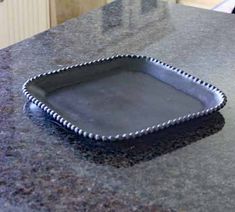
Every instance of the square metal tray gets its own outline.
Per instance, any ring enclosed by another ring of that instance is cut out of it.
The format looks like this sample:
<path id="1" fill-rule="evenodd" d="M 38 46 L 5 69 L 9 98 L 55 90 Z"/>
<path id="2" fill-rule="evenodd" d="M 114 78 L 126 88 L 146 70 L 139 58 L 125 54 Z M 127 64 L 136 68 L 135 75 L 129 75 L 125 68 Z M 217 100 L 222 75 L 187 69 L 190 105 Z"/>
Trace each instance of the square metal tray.
<path id="1" fill-rule="evenodd" d="M 80 135 L 96 140 L 121 140 L 134 138 L 160 130 L 193 119 L 210 114 L 222 108 L 226 103 L 226 97 L 224 93 L 216 87 L 197 78 L 181 70 L 149 57 L 133 55 L 119 55 L 114 57 L 68 67 L 39 75 L 28 80 L 23 86 L 23 92 L 27 98 L 55 119 L 60 124 Z"/>

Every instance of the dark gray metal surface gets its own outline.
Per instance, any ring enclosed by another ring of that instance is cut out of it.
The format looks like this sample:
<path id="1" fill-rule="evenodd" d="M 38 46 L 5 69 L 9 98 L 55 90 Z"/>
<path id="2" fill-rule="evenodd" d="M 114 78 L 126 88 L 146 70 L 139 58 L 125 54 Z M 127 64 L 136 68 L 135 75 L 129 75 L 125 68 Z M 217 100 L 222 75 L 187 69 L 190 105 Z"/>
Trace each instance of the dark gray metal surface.
<path id="1" fill-rule="evenodd" d="M 154 59 L 143 56 L 129 55 L 125 55 L 100 60 L 81 65 L 77 65 L 34 77 L 26 82 L 23 87 L 23 92 L 27 98 L 41 108 L 61 124 L 81 135 L 97 140 L 120 140 L 137 137 L 155 132 L 161 129 L 210 114 L 222 108 L 226 102 L 226 96 L 216 87 L 180 70 Z"/>

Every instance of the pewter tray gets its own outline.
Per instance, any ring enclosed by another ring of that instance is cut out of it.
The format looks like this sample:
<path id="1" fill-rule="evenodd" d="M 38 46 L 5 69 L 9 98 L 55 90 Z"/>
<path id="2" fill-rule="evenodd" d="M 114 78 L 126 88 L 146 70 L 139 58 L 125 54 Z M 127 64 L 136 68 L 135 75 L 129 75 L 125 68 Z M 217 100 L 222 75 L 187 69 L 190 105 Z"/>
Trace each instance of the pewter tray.
<path id="1" fill-rule="evenodd" d="M 160 130 L 196 118 L 207 115 L 220 109 L 226 104 L 226 97 L 223 92 L 214 86 L 180 70 L 159 61 L 153 58 L 143 56 L 129 55 L 122 55 L 78 65 L 72 66 L 43 74 L 30 79 L 23 85 L 23 92 L 27 98 L 38 106 L 51 116 L 62 125 L 78 134 L 91 139 L 100 140 L 120 140 L 134 138 Z"/>

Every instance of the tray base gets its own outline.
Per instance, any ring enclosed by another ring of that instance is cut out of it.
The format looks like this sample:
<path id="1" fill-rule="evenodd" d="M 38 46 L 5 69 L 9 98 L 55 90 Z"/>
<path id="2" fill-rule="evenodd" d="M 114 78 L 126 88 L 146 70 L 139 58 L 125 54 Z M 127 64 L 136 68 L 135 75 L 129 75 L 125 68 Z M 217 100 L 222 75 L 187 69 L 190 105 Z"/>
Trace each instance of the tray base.
<path id="1" fill-rule="evenodd" d="M 200 111 L 204 108 L 202 104 L 198 99 L 184 93 L 144 72 L 125 71 L 115 70 L 101 78 L 91 78 L 84 82 L 68 86 L 48 94 L 46 99 L 53 109 L 57 111 L 65 118 L 81 128 L 97 134 L 108 135 L 121 134 L 142 129 L 160 123 L 188 114 Z"/>

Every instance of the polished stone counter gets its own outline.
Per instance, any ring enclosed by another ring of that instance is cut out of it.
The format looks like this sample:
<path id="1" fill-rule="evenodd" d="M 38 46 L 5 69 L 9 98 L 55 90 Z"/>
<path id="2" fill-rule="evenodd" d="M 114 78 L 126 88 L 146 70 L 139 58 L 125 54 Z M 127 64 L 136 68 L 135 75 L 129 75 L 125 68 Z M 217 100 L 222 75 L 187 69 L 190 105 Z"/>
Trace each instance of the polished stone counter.
<path id="1" fill-rule="evenodd" d="M 79 18 L 72 19 L 57 27 L 0 51 L 0 198 L 0 211 L 56 211 L 185 211 L 235 211 L 235 97 L 235 15 L 226 14 L 160 2 L 156 0 L 118 0 L 113 3 Z M 29 77 L 65 66 L 89 61 L 118 54 L 128 53 L 140 54 L 154 57 L 180 68 L 218 86 L 228 96 L 228 103 L 222 111 L 208 118 L 178 126 L 141 140 L 117 144 L 94 143 L 79 138 L 57 126 L 37 108 L 26 101 L 21 92 L 22 85 Z"/>

